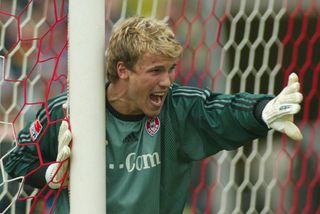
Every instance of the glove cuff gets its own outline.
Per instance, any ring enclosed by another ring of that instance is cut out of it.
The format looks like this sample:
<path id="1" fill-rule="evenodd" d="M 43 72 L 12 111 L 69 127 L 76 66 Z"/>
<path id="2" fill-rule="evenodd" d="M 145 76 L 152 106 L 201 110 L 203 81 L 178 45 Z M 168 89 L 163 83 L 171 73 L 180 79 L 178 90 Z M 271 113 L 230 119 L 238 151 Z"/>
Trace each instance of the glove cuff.
<path id="1" fill-rule="evenodd" d="M 271 99 L 272 101 L 272 98 L 268 99 L 264 99 L 260 101 L 255 105 L 254 112 L 254 116 L 259 123 L 263 125 L 267 128 L 269 128 L 265 121 L 264 121 L 262 117 L 262 113 L 267 104 Z"/>

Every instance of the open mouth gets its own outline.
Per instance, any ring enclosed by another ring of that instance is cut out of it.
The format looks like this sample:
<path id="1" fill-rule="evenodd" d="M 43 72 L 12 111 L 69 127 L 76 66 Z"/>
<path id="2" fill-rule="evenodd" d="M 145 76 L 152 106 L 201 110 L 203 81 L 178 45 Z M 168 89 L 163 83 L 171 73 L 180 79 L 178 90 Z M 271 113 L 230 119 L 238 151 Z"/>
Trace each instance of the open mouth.
<path id="1" fill-rule="evenodd" d="M 164 92 L 155 92 L 157 93 L 152 93 L 150 96 L 151 103 L 155 106 L 160 107 L 162 105 L 163 101 L 164 98 L 166 93 Z"/>

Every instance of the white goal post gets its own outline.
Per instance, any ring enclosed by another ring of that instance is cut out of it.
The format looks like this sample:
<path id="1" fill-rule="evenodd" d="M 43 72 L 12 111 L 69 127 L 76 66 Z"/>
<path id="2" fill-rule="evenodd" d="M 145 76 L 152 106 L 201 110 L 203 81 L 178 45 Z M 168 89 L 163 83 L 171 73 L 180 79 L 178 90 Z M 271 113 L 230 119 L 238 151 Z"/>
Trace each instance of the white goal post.
<path id="1" fill-rule="evenodd" d="M 105 29 L 105 0 L 99 0 L 89 1 L 87 0 L 69 0 L 69 67 L 70 119 L 73 136 L 70 176 L 70 210 L 72 214 L 102 213 L 106 213 L 106 192 L 105 141 L 105 93 L 104 86 L 105 82 L 104 73 Z"/>

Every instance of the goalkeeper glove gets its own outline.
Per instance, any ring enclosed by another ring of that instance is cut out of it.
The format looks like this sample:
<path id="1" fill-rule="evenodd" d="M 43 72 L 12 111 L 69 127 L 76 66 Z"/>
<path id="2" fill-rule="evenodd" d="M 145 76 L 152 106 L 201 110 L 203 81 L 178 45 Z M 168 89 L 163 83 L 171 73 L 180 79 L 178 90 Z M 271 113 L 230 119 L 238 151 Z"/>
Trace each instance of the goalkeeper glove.
<path id="1" fill-rule="evenodd" d="M 273 128 L 273 129 L 285 134 L 294 140 L 302 140 L 302 135 L 299 129 L 293 122 L 293 115 L 298 113 L 300 110 L 300 103 L 302 102 L 303 98 L 302 94 L 299 91 L 300 86 L 299 82 L 298 77 L 295 73 L 291 73 L 289 77 L 288 84 L 280 93 L 280 94 L 267 103 L 265 107 L 262 112 L 262 118 L 269 128 Z"/>
<path id="2" fill-rule="evenodd" d="M 62 179 L 63 179 L 68 170 L 69 164 L 69 160 L 66 160 L 70 157 L 71 151 L 69 145 L 71 141 L 72 137 L 72 135 L 69 129 L 68 123 L 66 121 L 62 121 L 59 131 L 58 138 L 58 154 L 56 159 L 56 163 L 51 164 L 48 168 L 47 168 L 45 177 L 48 184 L 50 188 L 54 189 L 58 189 L 63 183 L 65 187 L 66 186 L 68 185 L 68 178 L 67 178 L 64 183 Z"/>

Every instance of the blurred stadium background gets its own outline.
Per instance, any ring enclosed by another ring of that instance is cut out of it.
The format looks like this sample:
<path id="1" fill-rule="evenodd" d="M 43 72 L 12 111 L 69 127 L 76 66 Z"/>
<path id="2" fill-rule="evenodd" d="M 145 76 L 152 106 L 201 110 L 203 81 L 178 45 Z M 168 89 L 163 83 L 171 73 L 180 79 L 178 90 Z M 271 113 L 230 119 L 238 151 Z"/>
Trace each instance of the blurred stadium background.
<path id="1" fill-rule="evenodd" d="M 297 72 L 302 84 L 301 90 L 304 95 L 302 110 L 295 118 L 304 135 L 302 142 L 293 142 L 285 136 L 271 131 L 267 137 L 232 152 L 221 152 L 214 156 L 195 164 L 191 186 L 185 213 L 320 213 L 320 131 L 320 104 L 320 0 L 106 0 L 106 44 L 115 23 L 126 17 L 134 15 L 151 16 L 167 20 L 186 50 L 177 70 L 177 82 L 186 85 L 211 88 L 214 92 L 232 93 L 245 91 L 253 93 L 279 93 L 285 84 L 290 73 Z M 0 195 L 0 212 L 17 213 L 46 213 L 55 192 L 41 192 L 26 185 L 21 187 L 21 178 L 10 178 L 5 172 L 3 166 L 6 160 L 6 156 L 15 145 L 18 131 L 35 116 L 37 109 L 51 97 L 66 90 L 68 69 L 67 62 L 67 26 L 68 0 L 0 0 Z"/>

